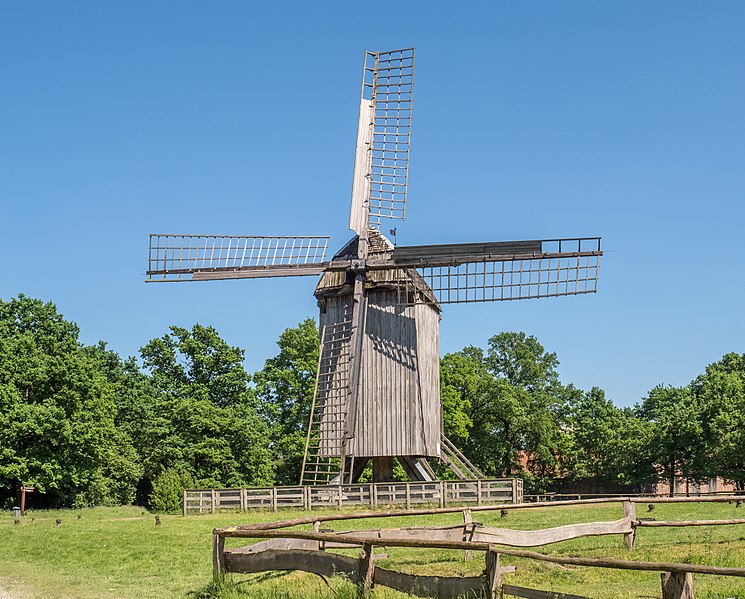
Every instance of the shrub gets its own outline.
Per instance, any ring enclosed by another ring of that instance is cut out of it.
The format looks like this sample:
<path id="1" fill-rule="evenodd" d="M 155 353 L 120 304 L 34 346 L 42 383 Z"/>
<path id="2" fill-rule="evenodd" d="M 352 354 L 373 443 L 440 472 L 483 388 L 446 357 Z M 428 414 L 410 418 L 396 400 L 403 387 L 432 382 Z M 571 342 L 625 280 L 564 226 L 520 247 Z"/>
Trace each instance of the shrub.
<path id="1" fill-rule="evenodd" d="M 153 489 L 149 497 L 150 508 L 154 511 L 164 513 L 170 513 L 179 512 L 182 507 L 182 500 L 184 489 L 195 487 L 195 480 L 190 474 L 171 469 L 166 469 L 154 478 L 152 485 Z"/>

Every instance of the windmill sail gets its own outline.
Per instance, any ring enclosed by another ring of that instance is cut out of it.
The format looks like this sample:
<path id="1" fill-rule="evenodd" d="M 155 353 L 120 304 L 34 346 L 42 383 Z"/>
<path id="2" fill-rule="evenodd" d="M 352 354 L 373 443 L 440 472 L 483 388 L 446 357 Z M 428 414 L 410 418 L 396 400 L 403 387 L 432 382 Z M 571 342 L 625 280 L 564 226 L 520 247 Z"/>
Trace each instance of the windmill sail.
<path id="1" fill-rule="evenodd" d="M 406 215 L 406 205 L 413 96 L 414 48 L 383 52 L 366 52 L 363 69 L 363 77 L 350 222 L 350 228 L 359 234 L 369 226 L 379 227 L 382 218 L 404 219 Z"/>
<path id="2" fill-rule="evenodd" d="M 393 251 L 389 264 L 394 265 L 403 273 L 414 268 L 431 290 L 439 304 L 515 300 L 592 293 L 596 292 L 601 251 L 600 238 L 574 238 L 554 240 L 400 247 Z M 398 276 L 400 296 L 407 302 L 428 301 L 428 297 L 415 289 L 415 279 L 410 276 Z M 369 264 L 370 268 L 384 267 L 385 260 L 375 264 Z"/>
<path id="3" fill-rule="evenodd" d="M 319 236 L 230 236 L 151 234 L 150 238 L 147 282 L 195 281 L 199 280 L 245 278 L 300 276 L 319 275 L 328 265 L 324 260 L 329 237 Z"/>

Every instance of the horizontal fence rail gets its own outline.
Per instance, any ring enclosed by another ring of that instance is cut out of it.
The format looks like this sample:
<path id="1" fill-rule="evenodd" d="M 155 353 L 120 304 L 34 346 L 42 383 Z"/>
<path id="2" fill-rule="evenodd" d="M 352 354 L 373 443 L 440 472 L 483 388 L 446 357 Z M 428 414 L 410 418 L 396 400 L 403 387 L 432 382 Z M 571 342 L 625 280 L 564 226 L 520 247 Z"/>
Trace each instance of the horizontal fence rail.
<path id="1" fill-rule="evenodd" d="M 362 506 L 374 508 L 392 506 L 402 506 L 409 510 L 412 506 L 435 505 L 442 507 L 457 505 L 471 505 L 476 506 L 500 504 L 516 504 L 522 502 L 522 479 L 495 479 L 491 480 L 471 480 L 333 485 L 300 485 L 296 486 L 229 489 L 203 489 L 185 490 L 183 496 L 183 515 L 232 510 L 245 511 L 255 509 L 296 509 L 311 510 L 321 508 L 332 508 Z"/>

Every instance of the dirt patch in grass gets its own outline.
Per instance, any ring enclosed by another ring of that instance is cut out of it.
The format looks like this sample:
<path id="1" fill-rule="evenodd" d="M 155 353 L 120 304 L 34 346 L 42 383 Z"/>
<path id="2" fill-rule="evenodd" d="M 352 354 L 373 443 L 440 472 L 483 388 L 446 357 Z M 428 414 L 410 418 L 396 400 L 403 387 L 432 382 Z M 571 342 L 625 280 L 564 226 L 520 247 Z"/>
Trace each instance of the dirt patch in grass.
<path id="1" fill-rule="evenodd" d="M 4 577 L 0 577 L 0 599 L 30 599 L 31 595 L 17 585 L 12 584 L 10 580 Z"/>

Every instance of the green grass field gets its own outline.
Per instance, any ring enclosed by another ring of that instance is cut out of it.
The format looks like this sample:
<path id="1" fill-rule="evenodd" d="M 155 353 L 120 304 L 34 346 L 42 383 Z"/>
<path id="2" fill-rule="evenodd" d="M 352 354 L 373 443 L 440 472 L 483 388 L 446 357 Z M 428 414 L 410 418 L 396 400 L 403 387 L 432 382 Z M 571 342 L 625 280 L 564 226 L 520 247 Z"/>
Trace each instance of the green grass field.
<path id="1" fill-rule="evenodd" d="M 15 524 L 11 514 L 0 514 L 0 588 L 14 598 L 151 598 L 184 597 L 211 599 L 290 599 L 312 597 L 333 599 L 354 597 L 354 586 L 343 580 L 328 581 L 303 573 L 273 573 L 229 576 L 222 585 L 211 584 L 211 532 L 212 528 L 295 517 L 305 514 L 299 511 L 234 513 L 199 516 L 161 516 L 161 526 L 154 526 L 154 515 L 133 507 L 29 512 L 21 524 Z M 674 529 L 639 529 L 636 551 L 625 550 L 621 536 L 598 537 L 568 541 L 537 549 L 542 552 L 560 555 L 596 557 L 609 556 L 628 559 L 684 562 L 724 566 L 745 567 L 745 525 Z M 564 567 L 536 561 L 503 557 L 503 565 L 517 565 L 517 572 L 505 576 L 505 582 L 526 587 L 579 594 L 599 599 L 660 597 L 660 574 L 580 567 Z M 480 512 L 473 517 L 486 525 L 525 529 L 533 529 L 583 522 L 618 519 L 623 515 L 620 503 L 589 506 L 572 506 L 511 511 L 505 519 L 496 512 Z M 472 561 L 464 561 L 462 551 L 389 548 L 382 566 L 406 572 L 445 575 L 479 575 L 484 567 L 483 554 L 476 554 Z M 723 504 L 659 504 L 650 516 L 667 520 L 745 518 L 745 507 Z M 695 582 L 696 599 L 745 599 L 745 579 L 696 575 Z M 392 518 L 363 521 L 335 522 L 329 525 L 335 530 L 462 523 L 462 516 L 458 513 L 414 518 Z M 374 592 L 375 599 L 406 597 L 399 593 L 381 588 Z M 228 546 L 247 544 L 246 540 L 228 539 Z M 640 516 L 644 516 L 644 505 L 638 506 Z"/>

